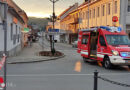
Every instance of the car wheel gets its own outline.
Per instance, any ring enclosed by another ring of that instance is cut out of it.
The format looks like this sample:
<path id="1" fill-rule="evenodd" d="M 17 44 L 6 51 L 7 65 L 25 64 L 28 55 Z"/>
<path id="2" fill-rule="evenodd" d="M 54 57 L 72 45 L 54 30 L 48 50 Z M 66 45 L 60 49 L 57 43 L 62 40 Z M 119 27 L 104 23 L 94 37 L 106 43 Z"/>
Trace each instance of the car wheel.
<path id="1" fill-rule="evenodd" d="M 110 61 L 109 57 L 105 57 L 103 62 L 103 66 L 107 69 L 111 69 L 112 67 L 112 65 Z"/>

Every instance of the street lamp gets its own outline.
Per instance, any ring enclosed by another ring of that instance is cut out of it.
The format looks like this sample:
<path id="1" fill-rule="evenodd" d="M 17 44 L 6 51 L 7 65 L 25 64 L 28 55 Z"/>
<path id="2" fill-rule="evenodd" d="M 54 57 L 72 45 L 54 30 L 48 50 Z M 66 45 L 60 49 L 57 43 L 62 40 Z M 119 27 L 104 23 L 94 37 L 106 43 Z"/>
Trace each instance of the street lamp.
<path id="1" fill-rule="evenodd" d="M 3 30 L 4 30 L 4 54 L 2 54 L 6 56 L 7 55 L 7 11 L 8 11 L 8 6 L 6 2 L 0 2 L 1 7 L 3 5 L 4 6 L 4 11 L 2 16 L 2 13 L 1 14 L 0 16 L 2 17 L 2 21 L 4 22 L 0 23 L 0 25 L 2 25 L 3 26 Z M 5 65 L 4 65 L 4 83 L 5 83 L 5 87 L 4 87 L 4 90 L 6 90 L 6 60 L 5 60 Z M 2 12 L 2 11 L 1 12 Z M 5 58 L 6 59 L 6 58 Z"/>
<path id="2" fill-rule="evenodd" d="M 90 16 L 89 15 L 90 13 L 89 8 L 90 4 L 90 0 L 88 0 L 88 30 L 89 28 L 89 20 Z"/>
<path id="3" fill-rule="evenodd" d="M 55 26 L 55 16 L 56 18 L 55 13 L 55 3 L 60 0 L 50 0 L 53 4 L 53 17 L 52 15 L 53 19 L 52 21 L 53 21 L 53 33 L 54 31 L 55 27 L 54 24 Z M 51 51 L 54 56 L 55 52 L 54 41 L 54 33 L 53 34 L 52 36 L 51 34 L 50 40 L 51 38 L 50 42 L 51 40 Z"/>

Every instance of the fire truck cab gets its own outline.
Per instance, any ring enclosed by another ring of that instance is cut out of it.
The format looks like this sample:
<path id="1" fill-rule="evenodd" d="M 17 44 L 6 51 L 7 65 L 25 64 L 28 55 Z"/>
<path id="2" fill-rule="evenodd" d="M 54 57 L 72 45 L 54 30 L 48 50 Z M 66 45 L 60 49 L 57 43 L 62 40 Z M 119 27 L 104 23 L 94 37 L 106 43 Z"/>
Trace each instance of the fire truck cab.
<path id="1" fill-rule="evenodd" d="M 130 41 L 126 33 L 122 29 L 121 27 L 105 26 L 98 26 L 100 27 L 96 27 L 88 29 L 81 30 L 79 31 L 78 44 L 78 48 L 77 52 L 80 53 L 83 58 L 83 59 L 85 62 L 92 61 L 101 62 L 106 69 L 110 69 L 112 66 L 121 65 L 127 65 L 130 69 Z"/>

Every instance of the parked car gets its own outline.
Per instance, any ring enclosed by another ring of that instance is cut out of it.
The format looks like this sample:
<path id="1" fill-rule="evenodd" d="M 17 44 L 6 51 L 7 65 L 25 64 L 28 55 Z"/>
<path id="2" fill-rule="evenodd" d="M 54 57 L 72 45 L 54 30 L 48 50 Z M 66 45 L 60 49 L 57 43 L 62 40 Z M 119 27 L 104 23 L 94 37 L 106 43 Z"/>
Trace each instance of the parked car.
<path id="1" fill-rule="evenodd" d="M 77 40 L 72 43 L 72 47 L 77 48 L 78 40 Z"/>

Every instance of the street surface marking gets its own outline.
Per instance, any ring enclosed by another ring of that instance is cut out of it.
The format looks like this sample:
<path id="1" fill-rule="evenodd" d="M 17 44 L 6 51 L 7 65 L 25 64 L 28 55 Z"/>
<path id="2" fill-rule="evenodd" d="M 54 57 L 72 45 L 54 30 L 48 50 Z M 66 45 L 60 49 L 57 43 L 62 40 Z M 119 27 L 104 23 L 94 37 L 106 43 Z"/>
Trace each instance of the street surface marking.
<path id="1" fill-rule="evenodd" d="M 77 61 L 75 65 L 75 69 L 73 69 L 77 72 L 81 72 L 82 67 L 81 66 L 81 62 L 79 61 Z"/>
<path id="2" fill-rule="evenodd" d="M 12 76 L 10 77 L 17 76 L 93 76 L 95 74 L 27 74 L 23 75 L 6 75 L 8 76 Z M 104 75 L 108 76 L 112 75 L 112 76 L 116 75 L 120 76 L 121 75 L 126 75 L 130 74 L 130 73 L 110 73 L 112 74 L 108 73 L 103 73 L 105 74 L 98 74 L 100 75 Z"/>
<path id="3" fill-rule="evenodd" d="M 11 82 L 7 82 L 6 85 L 6 87 L 16 87 L 16 84 L 15 84 Z M 0 90 L 4 90 L 4 89 L 0 87 Z"/>
<path id="4" fill-rule="evenodd" d="M 9 77 L 29 77 L 32 76 L 30 77 L 39 76 L 37 77 L 42 76 L 93 76 L 95 74 L 91 73 L 93 74 L 30 74 L 16 75 L 6 75 Z M 99 73 L 99 75 L 113 76 L 127 75 L 130 75 L 130 73 Z"/>
<path id="5" fill-rule="evenodd" d="M 102 63 L 99 61 L 97 62 L 100 67 L 102 67 Z"/>
<path id="6" fill-rule="evenodd" d="M 76 52 L 78 50 L 70 50 L 58 49 L 58 51 L 75 51 Z"/>

